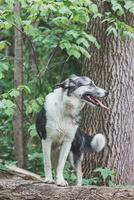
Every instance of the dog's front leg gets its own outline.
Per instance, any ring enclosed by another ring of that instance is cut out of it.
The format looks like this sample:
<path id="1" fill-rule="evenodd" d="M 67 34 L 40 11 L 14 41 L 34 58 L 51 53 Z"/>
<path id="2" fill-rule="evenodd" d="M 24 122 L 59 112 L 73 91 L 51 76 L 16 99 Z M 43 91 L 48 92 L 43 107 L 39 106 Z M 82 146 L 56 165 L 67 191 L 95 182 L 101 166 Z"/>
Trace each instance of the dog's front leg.
<path id="1" fill-rule="evenodd" d="M 48 183 L 54 183 L 54 181 L 52 175 L 51 159 L 51 149 L 52 141 L 48 139 L 44 140 L 42 140 L 42 148 L 43 154 L 44 164 L 45 178 L 45 182 Z"/>
<path id="2" fill-rule="evenodd" d="M 67 180 L 66 182 L 63 176 L 63 171 L 65 163 L 67 159 L 67 157 L 69 153 L 71 146 L 71 142 L 69 141 L 64 141 L 61 148 L 59 157 L 57 169 L 56 176 L 56 184 L 62 186 L 66 186 L 68 185 Z"/>

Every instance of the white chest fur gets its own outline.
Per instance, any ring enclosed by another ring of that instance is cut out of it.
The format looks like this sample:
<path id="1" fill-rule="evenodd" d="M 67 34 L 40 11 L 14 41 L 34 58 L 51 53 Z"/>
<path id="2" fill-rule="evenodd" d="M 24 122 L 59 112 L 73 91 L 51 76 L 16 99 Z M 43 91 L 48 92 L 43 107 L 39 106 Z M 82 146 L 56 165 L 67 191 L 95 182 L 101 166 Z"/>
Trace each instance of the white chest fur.
<path id="1" fill-rule="evenodd" d="M 54 90 L 54 92 L 50 93 L 46 98 L 45 104 L 44 104 L 46 111 L 46 115 L 47 121 L 46 126 L 47 134 L 47 138 L 49 138 L 53 141 L 60 143 L 62 143 L 63 140 L 73 140 L 74 137 L 77 129 L 78 128 L 78 124 L 76 122 L 77 115 L 78 115 L 83 106 L 83 104 L 79 99 L 74 96 L 67 96 L 65 92 L 63 92 L 62 88 L 61 88 Z"/>

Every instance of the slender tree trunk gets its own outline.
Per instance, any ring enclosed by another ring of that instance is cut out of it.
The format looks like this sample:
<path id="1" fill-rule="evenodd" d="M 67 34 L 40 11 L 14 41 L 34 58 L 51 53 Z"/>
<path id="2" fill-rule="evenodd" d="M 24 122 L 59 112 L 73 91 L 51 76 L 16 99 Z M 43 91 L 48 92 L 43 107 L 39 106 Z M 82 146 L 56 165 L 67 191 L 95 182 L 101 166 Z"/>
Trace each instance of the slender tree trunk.
<path id="1" fill-rule="evenodd" d="M 20 167 L 23 167 L 24 163 L 24 158 L 23 139 L 23 94 L 21 91 L 20 94 L 16 99 L 16 109 L 14 114 L 13 123 L 14 138 L 15 146 L 15 157 L 17 161 L 17 165 Z M 17 87 L 21 85 L 23 85 L 23 61 L 22 57 L 23 45 L 23 40 L 22 36 L 21 27 L 16 27 L 15 30 L 15 66 L 14 77 L 15 87 Z M 20 5 L 19 3 L 15 3 L 14 12 L 15 10 L 16 15 L 20 16 L 20 9 L 21 11 Z"/>
<path id="2" fill-rule="evenodd" d="M 83 112 L 82 123 L 82 127 L 89 133 L 95 133 L 100 132 L 106 135 L 107 140 L 107 144 L 105 148 L 102 153 L 89 155 L 88 153 L 85 157 L 83 170 L 86 177 L 90 176 L 93 169 L 99 166 L 106 167 L 113 169 L 117 172 L 116 181 L 117 183 L 128 184 L 134 184 L 134 41 L 128 40 L 122 41 L 112 36 L 107 37 L 105 33 L 106 29 L 106 24 L 102 23 L 99 21 L 93 20 L 91 26 L 89 27 L 90 33 L 92 32 L 97 38 L 102 48 L 98 50 L 93 47 L 90 50 L 92 56 L 90 60 L 85 60 L 82 73 L 90 77 L 94 80 L 97 85 L 104 88 L 109 91 L 109 95 L 107 99 L 107 104 L 109 105 L 110 111 L 108 112 L 103 110 L 99 108 L 92 108 L 86 107 Z M 132 19 L 128 19 L 129 23 L 134 24 L 134 19 L 130 18 Z M 99 2 L 101 5 L 101 9 L 105 9 L 103 3 Z"/>
<path id="3" fill-rule="evenodd" d="M 30 44 L 33 46 L 30 46 L 29 53 L 29 67 L 31 71 L 31 72 L 36 73 L 37 73 L 36 60 L 36 56 L 35 52 L 36 54 L 35 49 L 33 44 Z"/>
<path id="4" fill-rule="evenodd" d="M 37 67 L 37 59 L 36 50 L 34 45 L 32 41 L 32 39 L 30 39 L 29 44 L 29 70 L 30 68 L 31 72 L 36 73 L 38 72 Z M 34 22 L 33 25 L 34 27 L 38 27 L 38 22 Z"/>

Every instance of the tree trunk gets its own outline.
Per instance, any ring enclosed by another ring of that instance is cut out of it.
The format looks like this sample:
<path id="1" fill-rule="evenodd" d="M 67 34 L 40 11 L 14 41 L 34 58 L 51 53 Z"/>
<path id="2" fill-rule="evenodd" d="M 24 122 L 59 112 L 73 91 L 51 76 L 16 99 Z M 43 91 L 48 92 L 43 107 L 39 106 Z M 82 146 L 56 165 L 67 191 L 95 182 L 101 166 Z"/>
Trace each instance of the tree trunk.
<path id="1" fill-rule="evenodd" d="M 36 174 L 34 174 L 28 171 L 18 168 L 14 166 L 11 167 L 7 165 L 5 171 L 4 169 L 0 171 L 0 200 L 22 200 L 26 199 L 33 200 L 58 200 L 56 199 L 63 200 L 96 200 L 134 200 L 134 188 L 114 188 L 106 187 L 88 186 L 76 187 L 78 186 L 59 187 L 55 185 L 45 184 L 41 178 Z"/>
<path id="2" fill-rule="evenodd" d="M 37 67 L 37 59 L 36 50 L 34 45 L 32 41 L 32 38 L 29 38 L 29 70 L 30 68 L 31 72 L 36 73 L 38 72 Z M 33 25 L 34 27 L 38 27 L 38 22 L 34 22 Z"/>
<path id="3" fill-rule="evenodd" d="M 82 126 L 86 132 L 91 133 L 96 133 L 100 132 L 106 135 L 107 140 L 107 144 L 105 148 L 102 152 L 98 154 L 86 155 L 85 157 L 83 170 L 86 177 L 90 176 L 93 169 L 100 166 L 109 168 L 114 169 L 117 174 L 115 179 L 116 183 L 127 184 L 134 184 L 134 132 L 133 134 L 134 126 L 134 41 L 130 40 L 122 41 L 112 36 L 106 36 L 106 24 L 100 22 L 100 20 L 93 20 L 89 28 L 90 33 L 96 36 L 101 46 L 100 51 L 93 47 L 90 49 L 91 55 L 91 60 L 85 60 L 82 73 L 87 76 L 94 80 L 97 85 L 109 91 L 109 95 L 106 101 L 109 106 L 110 110 L 109 112 L 102 110 L 99 108 L 92 108 L 87 106 L 83 112 L 82 122 Z M 104 8 L 104 3 L 100 2 L 102 11 Z M 132 17 L 130 22 L 128 18 L 129 23 L 134 24 L 134 20 Z"/>
<path id="4" fill-rule="evenodd" d="M 15 157 L 17 161 L 17 166 L 22 167 L 23 167 L 24 163 L 24 158 L 23 139 L 23 94 L 21 91 L 20 94 L 17 98 L 16 96 L 16 108 L 13 119 L 13 127 L 15 146 Z M 21 27 L 16 27 L 15 30 L 15 65 L 14 78 L 15 86 L 16 88 L 21 85 L 23 85 L 23 60 L 22 56 L 23 52 L 23 39 L 22 34 Z M 14 10 L 17 16 L 20 16 L 20 9 L 21 11 L 20 5 L 19 3 L 15 3 L 15 5 Z"/>
<path id="5" fill-rule="evenodd" d="M 59 187 L 55 185 L 48 185 L 42 182 L 43 181 L 38 181 L 24 180 L 17 177 L 18 178 L 8 179 L 0 179 L 0 200 L 58 200 L 56 199 L 63 200 L 114 200 L 133 200 L 134 198 L 134 189 L 129 189 L 127 188 L 121 189 L 105 187 L 88 186 L 88 187 Z"/>
<path id="6" fill-rule="evenodd" d="M 31 72 L 36 73 L 37 73 L 36 60 L 36 56 L 35 52 L 36 54 L 35 49 L 33 44 L 30 45 L 33 45 L 28 48 L 30 48 L 29 51 L 29 67 L 31 71 Z"/>

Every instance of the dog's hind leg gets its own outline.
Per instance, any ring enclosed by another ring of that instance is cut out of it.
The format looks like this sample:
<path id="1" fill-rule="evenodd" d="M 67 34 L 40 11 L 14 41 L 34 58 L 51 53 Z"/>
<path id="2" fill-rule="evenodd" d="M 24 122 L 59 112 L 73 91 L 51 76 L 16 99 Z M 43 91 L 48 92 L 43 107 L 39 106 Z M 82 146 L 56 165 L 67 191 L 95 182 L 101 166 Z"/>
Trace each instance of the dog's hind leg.
<path id="1" fill-rule="evenodd" d="M 82 184 L 82 175 L 83 177 L 82 169 L 82 165 L 83 155 L 82 153 L 79 157 L 78 154 L 76 157 L 76 154 L 74 159 L 74 155 L 71 151 L 69 154 L 69 157 L 68 158 L 71 165 L 75 171 L 77 179 L 77 186 L 81 186 Z"/>
<path id="2" fill-rule="evenodd" d="M 58 162 L 56 177 L 56 183 L 57 185 L 64 186 L 68 185 L 67 181 L 64 180 L 63 173 L 64 166 L 67 159 L 67 157 L 69 153 L 71 146 L 71 142 L 69 141 L 64 141 L 61 148 Z"/>
<path id="3" fill-rule="evenodd" d="M 48 183 L 54 183 L 54 181 L 52 175 L 51 159 L 51 149 L 52 141 L 48 139 L 43 140 L 42 138 L 42 148 L 43 154 L 44 164 L 45 178 L 45 182 Z"/>
<path id="4" fill-rule="evenodd" d="M 82 168 L 82 164 L 80 159 L 75 167 L 76 174 L 77 178 L 77 186 L 81 186 L 82 184 L 82 175 L 83 177 Z"/>

